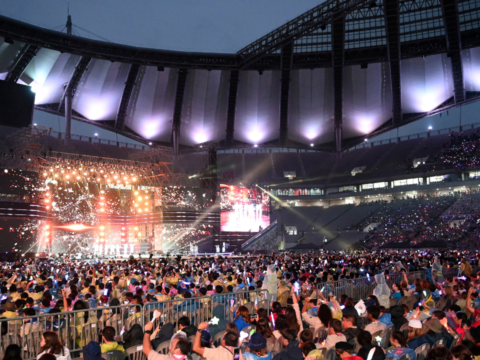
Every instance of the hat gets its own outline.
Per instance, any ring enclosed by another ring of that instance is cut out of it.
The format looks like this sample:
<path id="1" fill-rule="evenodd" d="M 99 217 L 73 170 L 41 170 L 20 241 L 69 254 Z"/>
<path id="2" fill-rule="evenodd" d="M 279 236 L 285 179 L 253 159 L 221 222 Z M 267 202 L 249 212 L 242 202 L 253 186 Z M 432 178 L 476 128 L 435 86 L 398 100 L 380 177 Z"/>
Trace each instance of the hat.
<path id="1" fill-rule="evenodd" d="M 354 346 L 353 345 L 349 343 L 344 341 L 340 341 L 335 344 L 335 349 L 338 350 L 353 350 Z"/>
<path id="2" fill-rule="evenodd" d="M 411 320 L 408 322 L 408 326 L 416 329 L 420 329 L 422 328 L 422 324 L 420 320 Z"/>
<path id="3" fill-rule="evenodd" d="M 425 322 L 426 327 L 427 327 L 431 330 L 436 333 L 442 333 L 442 326 L 438 318 L 431 318 L 431 319 Z"/>
<path id="4" fill-rule="evenodd" d="M 473 338 L 475 341 L 475 343 L 479 343 L 480 341 L 480 327 L 478 326 L 476 327 L 471 327 L 470 329 L 470 333 Z"/>
<path id="5" fill-rule="evenodd" d="M 210 333 L 209 332 L 204 330 L 201 334 L 201 344 L 210 344 L 212 342 L 212 338 Z"/>
<path id="6" fill-rule="evenodd" d="M 250 338 L 250 340 L 248 346 L 251 350 L 261 350 L 267 347 L 267 342 L 263 335 L 259 332 L 255 332 Z"/>
<path id="7" fill-rule="evenodd" d="M 87 345 L 83 347 L 82 351 L 84 360 L 100 360 L 102 359 L 101 348 L 99 343 L 94 341 L 90 341 Z"/>
<path id="8" fill-rule="evenodd" d="M 187 338 L 187 334 L 186 333 L 182 331 L 179 331 L 173 335 L 171 339 L 172 342 L 175 338 L 179 338 L 181 337 L 186 339 Z"/>
<path id="9" fill-rule="evenodd" d="M 6 311 L 14 312 L 16 311 L 16 307 L 14 303 L 9 301 L 5 302 L 7 303 L 1 305 L 1 308 Z"/>

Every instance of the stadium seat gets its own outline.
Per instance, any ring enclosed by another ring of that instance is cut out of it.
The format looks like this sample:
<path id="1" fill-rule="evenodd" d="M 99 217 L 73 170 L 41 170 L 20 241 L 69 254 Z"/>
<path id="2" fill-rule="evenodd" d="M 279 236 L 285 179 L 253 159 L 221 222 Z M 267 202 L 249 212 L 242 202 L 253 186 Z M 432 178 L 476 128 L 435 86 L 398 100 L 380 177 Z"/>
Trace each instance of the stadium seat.
<path id="1" fill-rule="evenodd" d="M 122 351 L 116 350 L 115 351 L 111 351 L 104 353 L 102 353 L 102 358 L 108 360 L 124 360 L 126 356 L 124 355 Z"/>
<path id="2" fill-rule="evenodd" d="M 417 360 L 424 360 L 427 358 L 427 354 L 430 349 L 430 345 L 427 343 L 419 346 L 414 350 L 417 355 Z"/>

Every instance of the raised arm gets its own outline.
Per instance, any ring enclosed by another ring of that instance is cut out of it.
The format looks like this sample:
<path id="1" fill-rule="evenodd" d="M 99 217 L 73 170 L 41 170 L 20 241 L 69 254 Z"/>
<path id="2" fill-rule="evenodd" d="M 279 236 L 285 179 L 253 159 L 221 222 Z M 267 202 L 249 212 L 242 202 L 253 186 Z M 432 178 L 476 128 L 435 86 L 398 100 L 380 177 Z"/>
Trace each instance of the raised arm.
<path id="1" fill-rule="evenodd" d="M 143 352 L 147 357 L 147 359 L 149 354 L 152 350 L 151 341 L 151 335 L 146 331 L 151 331 L 153 328 L 153 324 L 152 322 L 148 322 L 145 326 L 144 330 L 145 330 L 144 334 L 143 343 Z"/>
<path id="2" fill-rule="evenodd" d="M 203 322 L 198 325 L 198 330 L 195 335 L 193 346 L 192 350 L 198 354 L 203 357 L 204 355 L 204 347 L 202 347 L 201 342 L 201 331 L 202 331 L 208 328 L 208 322 Z"/>
<path id="3" fill-rule="evenodd" d="M 292 286 L 291 294 L 293 301 L 293 308 L 295 312 L 297 321 L 298 325 L 299 323 L 300 331 L 304 330 L 303 329 L 303 325 L 302 321 L 299 307 L 298 302 L 297 295 L 296 295 L 293 287 Z"/>
<path id="4" fill-rule="evenodd" d="M 472 305 L 471 296 L 471 294 L 476 290 L 472 287 L 470 287 L 467 294 L 466 305 L 466 309 L 470 312 L 472 316 L 475 314 L 475 310 Z"/>

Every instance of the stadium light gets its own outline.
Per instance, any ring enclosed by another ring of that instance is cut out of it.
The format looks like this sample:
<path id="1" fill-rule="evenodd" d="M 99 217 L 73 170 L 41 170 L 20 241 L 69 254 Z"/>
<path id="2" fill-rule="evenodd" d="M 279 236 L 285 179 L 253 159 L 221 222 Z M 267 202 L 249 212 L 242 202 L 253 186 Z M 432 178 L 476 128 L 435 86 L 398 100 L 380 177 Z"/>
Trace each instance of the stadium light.
<path id="1" fill-rule="evenodd" d="M 97 137 L 98 137 L 98 133 L 95 133 L 94 136 Z"/>
<path id="2" fill-rule="evenodd" d="M 309 145 L 312 147 L 315 145 L 312 143 Z"/>
<path id="3" fill-rule="evenodd" d="M 254 144 L 254 147 L 257 148 L 259 146 L 256 144 Z"/>
<path id="4" fill-rule="evenodd" d="M 366 142 L 369 140 L 366 138 L 363 140 Z"/>
<path id="5" fill-rule="evenodd" d="M 433 128 L 434 127 L 430 126 L 429 125 L 428 130 L 432 130 Z"/>
<path id="6" fill-rule="evenodd" d="M 151 146 L 152 144 L 152 142 L 147 143 Z"/>

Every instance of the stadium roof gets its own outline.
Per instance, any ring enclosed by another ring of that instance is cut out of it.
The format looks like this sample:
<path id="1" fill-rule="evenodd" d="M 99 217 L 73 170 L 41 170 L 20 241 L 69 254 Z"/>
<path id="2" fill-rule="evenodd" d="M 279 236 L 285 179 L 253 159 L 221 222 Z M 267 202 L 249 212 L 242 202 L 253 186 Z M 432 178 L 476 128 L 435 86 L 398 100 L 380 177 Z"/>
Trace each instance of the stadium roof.
<path id="1" fill-rule="evenodd" d="M 283 146 L 340 151 L 373 136 L 418 119 L 476 99 L 480 96 L 480 0 L 329 0 L 308 11 L 233 54 L 191 53 L 141 48 L 98 41 L 48 30 L 0 16 L 0 79 L 30 85 L 37 92 L 35 108 L 63 116 L 65 89 L 74 90 L 73 117 L 141 140 L 171 145 L 173 130 L 180 131 L 180 145 L 189 147 L 209 142 L 219 143 L 221 147 L 270 146 Z"/>

